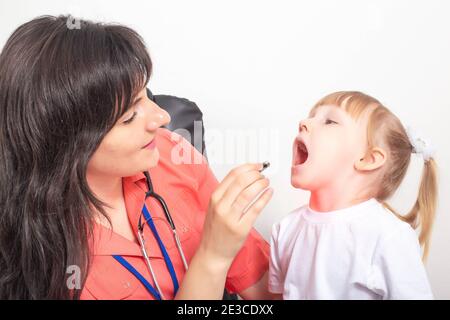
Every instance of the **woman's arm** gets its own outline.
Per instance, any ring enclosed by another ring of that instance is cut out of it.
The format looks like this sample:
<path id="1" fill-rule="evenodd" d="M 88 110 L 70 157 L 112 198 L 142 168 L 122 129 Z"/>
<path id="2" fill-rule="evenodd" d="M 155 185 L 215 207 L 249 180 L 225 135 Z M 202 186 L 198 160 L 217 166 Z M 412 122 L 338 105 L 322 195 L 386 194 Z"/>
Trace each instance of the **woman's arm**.
<path id="1" fill-rule="evenodd" d="M 202 238 L 199 248 L 192 259 L 175 299 L 222 299 L 227 273 L 236 255 L 242 246 L 259 214 L 272 197 L 273 191 L 269 188 L 269 181 L 258 170 L 262 168 L 262 164 L 246 164 L 233 169 L 224 179 L 213 193 L 209 205 L 203 229 Z M 253 202 L 258 195 L 257 201 Z M 252 203 L 254 204 L 247 208 Z"/>
<path id="2" fill-rule="evenodd" d="M 252 286 L 238 293 L 240 297 L 241 297 L 246 300 L 268 300 L 273 299 L 273 298 L 272 294 L 268 291 L 268 273 L 266 272 L 260 280 Z"/>
<path id="3" fill-rule="evenodd" d="M 268 271 L 263 276 L 257 283 L 241 292 L 239 292 L 239 296 L 246 300 L 282 300 L 282 294 L 275 294 L 268 291 Z"/>
<path id="4" fill-rule="evenodd" d="M 218 300 L 222 299 L 227 273 L 230 265 L 222 264 L 205 252 L 200 252 L 200 249 L 192 259 L 190 263 L 189 268 L 181 284 L 175 299 L 180 300 L 210 300 Z"/>

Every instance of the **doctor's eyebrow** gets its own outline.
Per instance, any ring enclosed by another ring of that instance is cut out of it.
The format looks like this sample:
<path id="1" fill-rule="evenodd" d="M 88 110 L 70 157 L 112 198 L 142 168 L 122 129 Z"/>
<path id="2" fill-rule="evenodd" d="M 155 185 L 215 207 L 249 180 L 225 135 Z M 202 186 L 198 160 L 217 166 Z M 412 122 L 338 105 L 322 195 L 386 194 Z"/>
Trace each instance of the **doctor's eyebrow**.
<path id="1" fill-rule="evenodd" d="M 133 108 L 136 104 L 142 100 L 142 97 L 138 97 L 140 98 L 136 98 L 130 105 L 130 106 L 127 111 L 125 111 L 119 119 L 119 121 L 121 121 L 125 120 L 129 118 L 131 114 L 134 114 L 134 112 Z"/>
<path id="2" fill-rule="evenodd" d="M 124 115 L 127 114 L 129 114 L 134 106 L 139 103 L 142 99 L 142 97 L 138 97 L 137 99 L 136 97 L 130 105 L 129 110 L 126 111 Z"/>
<path id="3" fill-rule="evenodd" d="M 135 105 L 142 100 L 142 97 L 140 97 L 136 98 L 132 103 L 131 106 L 134 106 Z"/>

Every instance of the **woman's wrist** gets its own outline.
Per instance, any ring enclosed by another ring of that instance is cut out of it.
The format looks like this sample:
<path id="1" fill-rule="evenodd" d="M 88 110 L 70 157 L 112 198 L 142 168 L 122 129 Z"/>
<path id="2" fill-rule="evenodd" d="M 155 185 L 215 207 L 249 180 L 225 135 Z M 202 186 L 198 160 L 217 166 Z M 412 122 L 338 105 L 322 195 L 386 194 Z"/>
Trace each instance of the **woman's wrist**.
<path id="1" fill-rule="evenodd" d="M 210 274 L 222 274 L 226 275 L 231 265 L 233 260 L 218 256 L 218 255 L 204 247 L 200 245 L 194 257 L 193 258 L 201 263 L 206 272 Z"/>
<path id="2" fill-rule="evenodd" d="M 178 292 L 175 299 L 221 299 L 223 295 L 223 291 L 225 286 L 228 270 L 231 264 L 225 259 L 218 259 L 218 257 L 213 255 L 202 247 L 200 247 L 189 263 L 189 267 Z"/>

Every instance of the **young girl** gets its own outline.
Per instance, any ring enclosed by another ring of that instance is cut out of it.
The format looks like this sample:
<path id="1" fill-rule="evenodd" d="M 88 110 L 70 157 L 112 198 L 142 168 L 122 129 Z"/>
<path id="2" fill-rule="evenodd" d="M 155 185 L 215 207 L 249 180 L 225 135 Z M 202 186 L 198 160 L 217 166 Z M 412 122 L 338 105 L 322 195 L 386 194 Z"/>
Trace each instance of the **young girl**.
<path id="1" fill-rule="evenodd" d="M 291 172 L 291 185 L 311 192 L 309 204 L 295 210 L 273 227 L 271 242 L 271 258 L 269 274 L 269 291 L 286 299 L 429 299 L 433 297 L 421 258 L 420 245 L 424 248 L 424 259 L 427 254 L 437 198 L 436 172 L 435 163 L 431 155 L 431 145 L 406 131 L 397 117 L 377 100 L 361 92 L 336 92 L 325 97 L 314 106 L 308 118 L 300 122 L 299 131 L 293 146 L 293 160 Z M 420 153 L 425 161 L 418 197 L 411 211 L 405 216 L 398 215 L 385 201 L 397 190 L 405 175 L 410 161 L 411 153 Z M 414 230 L 420 225 L 419 242 Z"/>

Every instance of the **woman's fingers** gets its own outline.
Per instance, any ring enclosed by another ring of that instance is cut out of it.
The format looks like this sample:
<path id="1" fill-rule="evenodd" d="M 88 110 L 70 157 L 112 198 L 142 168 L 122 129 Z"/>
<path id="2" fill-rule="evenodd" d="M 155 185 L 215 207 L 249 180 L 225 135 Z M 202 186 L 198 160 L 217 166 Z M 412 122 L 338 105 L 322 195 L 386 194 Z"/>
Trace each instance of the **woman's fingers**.
<path id="1" fill-rule="evenodd" d="M 216 201 L 219 201 L 223 197 L 225 193 L 236 178 L 243 173 L 253 170 L 259 171 L 262 167 L 262 163 L 248 163 L 243 165 L 242 165 L 235 168 L 229 172 L 216 189 L 214 193 L 214 197 Z"/>
<path id="2" fill-rule="evenodd" d="M 259 171 L 255 170 L 249 170 L 251 171 L 242 172 L 232 180 L 228 186 L 228 188 L 223 195 L 221 200 L 221 204 L 224 208 L 229 209 L 231 208 L 233 204 L 241 193 L 252 185 L 256 182 L 265 178 Z"/>
<path id="3" fill-rule="evenodd" d="M 246 210 L 248 210 L 257 199 L 259 194 L 265 189 L 269 186 L 269 180 L 263 177 L 263 178 L 256 180 L 252 183 L 246 188 L 241 191 L 235 199 L 232 205 L 231 209 L 231 213 L 237 221 L 239 220 Z"/>
<path id="4" fill-rule="evenodd" d="M 273 189 L 268 187 L 263 191 L 259 197 L 247 210 L 242 216 L 240 220 L 240 225 L 243 227 L 244 231 L 250 230 L 253 226 L 256 220 L 260 213 L 270 200 L 273 194 Z"/>
<path id="5" fill-rule="evenodd" d="M 272 192 L 271 190 L 263 192 L 269 185 L 269 181 L 258 171 L 262 168 L 262 164 L 247 164 L 238 167 L 232 170 L 212 194 L 207 214 L 203 228 L 201 248 L 214 256 L 219 260 L 231 263 L 244 242 L 258 214 L 270 199 Z"/>

